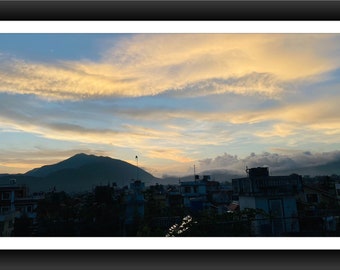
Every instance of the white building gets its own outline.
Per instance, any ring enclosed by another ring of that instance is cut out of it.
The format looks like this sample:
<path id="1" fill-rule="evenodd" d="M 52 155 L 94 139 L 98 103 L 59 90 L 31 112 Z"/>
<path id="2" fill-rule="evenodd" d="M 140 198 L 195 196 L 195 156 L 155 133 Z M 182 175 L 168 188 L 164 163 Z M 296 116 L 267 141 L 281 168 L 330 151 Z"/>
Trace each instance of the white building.
<path id="1" fill-rule="evenodd" d="M 37 215 L 36 211 L 38 204 L 39 200 L 44 198 L 43 194 L 33 195 L 28 195 L 28 188 L 23 185 L 18 185 L 14 179 L 12 179 L 9 184 L 3 185 L 0 186 L 0 235 L 5 236 L 10 236 L 12 233 L 14 228 L 15 218 L 19 218 L 24 215 L 28 217 L 32 222 L 32 226 L 35 224 Z"/>
<path id="2" fill-rule="evenodd" d="M 259 167 L 261 168 L 253 168 L 248 170 L 248 177 L 244 178 L 233 179 L 233 193 L 239 197 L 239 205 L 241 211 L 247 208 L 262 210 L 265 214 L 258 214 L 252 224 L 252 231 L 254 235 L 273 235 L 277 236 L 289 233 L 295 233 L 299 232 L 298 214 L 295 195 L 302 191 L 302 180 L 299 175 L 281 176 L 269 176 L 268 168 Z"/>

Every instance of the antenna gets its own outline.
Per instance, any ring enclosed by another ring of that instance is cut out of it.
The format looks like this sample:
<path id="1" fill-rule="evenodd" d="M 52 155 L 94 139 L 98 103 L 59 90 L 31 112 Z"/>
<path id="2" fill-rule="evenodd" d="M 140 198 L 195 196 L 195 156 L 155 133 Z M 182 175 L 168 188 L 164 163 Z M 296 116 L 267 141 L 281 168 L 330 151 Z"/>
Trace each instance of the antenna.
<path id="1" fill-rule="evenodd" d="M 139 171 L 138 162 L 138 157 L 136 154 L 136 157 L 135 157 L 137 165 L 136 170 L 136 180 L 138 180 L 138 169 Z"/>

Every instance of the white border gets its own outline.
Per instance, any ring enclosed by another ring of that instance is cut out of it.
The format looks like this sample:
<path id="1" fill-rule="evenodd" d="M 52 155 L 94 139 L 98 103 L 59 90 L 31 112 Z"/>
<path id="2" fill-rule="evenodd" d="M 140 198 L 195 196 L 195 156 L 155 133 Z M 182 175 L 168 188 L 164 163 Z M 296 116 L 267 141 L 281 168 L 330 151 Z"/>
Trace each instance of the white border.
<path id="1" fill-rule="evenodd" d="M 340 33 L 340 21 L 0 21 L 0 33 L 81 33 L 205 33 Z M 103 250 L 107 249 L 126 250 L 141 249 L 139 250 L 152 249 L 174 250 L 183 249 L 191 249 L 195 250 L 210 249 L 242 250 L 247 249 L 259 250 L 264 249 L 276 249 L 280 250 L 303 249 L 311 250 L 320 249 L 340 249 L 340 242 L 337 237 L 325 237 L 311 238 L 307 237 L 293 238 L 285 237 L 281 238 L 235 237 L 199 238 L 195 237 L 181 238 L 136 238 L 126 237 L 112 238 L 108 237 L 98 238 L 74 237 L 70 238 L 60 237 L 47 238 L 41 237 L 9 237 L 0 239 L 0 250 L 36 249 L 59 250 L 71 249 L 86 250 L 90 249 Z"/>
<path id="2" fill-rule="evenodd" d="M 0 33 L 340 33 L 340 21 L 0 21 Z"/>
<path id="3" fill-rule="evenodd" d="M 279 238 L 273 237 L 194 237 L 181 238 L 173 237 L 154 237 L 150 238 L 146 237 L 70 237 L 55 237 L 51 238 L 45 237 L 5 237 L 1 239 L 0 250 L 30 250 L 34 249 L 53 250 L 137 250 L 208 250 L 286 250 L 301 250 L 340 249 L 340 245 L 338 237 L 296 237 L 298 238 L 286 237 Z"/>

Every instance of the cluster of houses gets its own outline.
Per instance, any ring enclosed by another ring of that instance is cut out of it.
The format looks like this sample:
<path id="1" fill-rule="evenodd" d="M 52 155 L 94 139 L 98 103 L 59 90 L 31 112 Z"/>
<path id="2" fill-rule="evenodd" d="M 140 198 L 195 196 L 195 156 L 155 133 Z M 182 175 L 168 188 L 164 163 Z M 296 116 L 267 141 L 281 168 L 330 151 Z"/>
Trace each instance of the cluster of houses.
<path id="1" fill-rule="evenodd" d="M 28 186 L 22 185 L 18 185 L 15 179 L 12 179 L 8 184 L 0 186 L 0 236 L 11 236 L 13 232 L 14 228 L 15 219 L 20 218 L 24 216 L 31 220 L 31 226 L 35 227 L 36 223 L 36 219 L 37 215 L 36 211 L 39 201 L 44 198 L 44 193 L 37 193 L 29 194 Z"/>
<path id="2" fill-rule="evenodd" d="M 157 204 L 160 209 L 172 209 L 171 215 L 159 213 L 152 219 L 156 227 L 169 228 L 175 223 L 179 222 L 183 216 L 188 214 L 197 215 L 204 211 L 222 215 L 230 213 L 241 212 L 247 209 L 256 209 L 260 210 L 251 221 L 251 236 L 321 235 L 338 235 L 340 210 L 340 180 L 338 176 L 309 178 L 294 174 L 287 176 L 270 176 L 268 167 L 248 168 L 246 177 L 233 179 L 231 184 L 214 181 L 207 175 L 200 177 L 196 174 L 192 181 L 184 181 L 174 185 L 157 185 L 146 187 L 142 181 L 138 180 L 133 181 L 124 191 L 125 215 L 124 219 L 126 224 L 132 224 L 137 217 L 143 219 L 145 215 L 145 209 L 147 202 L 151 200 Z M 36 209 L 40 200 L 44 197 L 44 193 L 29 195 L 27 187 L 18 185 L 13 181 L 7 185 L 0 186 L 0 236 L 10 236 L 13 231 L 13 226 L 15 219 L 24 215 L 31 219 L 33 226 L 36 220 Z M 181 209 L 187 212 L 182 214 Z"/>
<path id="3" fill-rule="evenodd" d="M 247 177 L 232 179 L 232 185 L 211 180 L 209 175 L 205 175 L 201 178 L 196 174 L 193 181 L 187 181 L 165 188 L 161 185 L 153 187 L 153 199 L 159 202 L 159 204 L 172 209 L 183 207 L 193 215 L 206 211 L 221 215 L 228 213 L 239 212 L 249 209 L 259 210 L 251 221 L 251 236 L 300 236 L 339 235 L 340 201 L 340 177 L 335 175 L 311 178 L 294 174 L 287 176 L 270 176 L 268 167 L 247 168 Z M 174 216 L 155 217 L 155 221 L 169 228 L 174 222 Z"/>

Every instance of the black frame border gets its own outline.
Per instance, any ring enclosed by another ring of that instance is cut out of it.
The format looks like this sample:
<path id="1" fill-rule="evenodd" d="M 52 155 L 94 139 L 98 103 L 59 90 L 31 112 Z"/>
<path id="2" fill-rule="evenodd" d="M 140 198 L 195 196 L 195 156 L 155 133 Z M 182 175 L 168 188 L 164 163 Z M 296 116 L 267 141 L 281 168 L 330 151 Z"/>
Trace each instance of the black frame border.
<path id="1" fill-rule="evenodd" d="M 0 1 L 0 19 L 8 21 L 43 20 L 121 20 L 125 21 L 152 20 L 233 20 L 238 21 L 261 20 L 339 20 L 340 2 L 335 1 L 197 1 L 59 1 Z M 99 269 L 162 269 L 166 270 L 171 269 L 223 269 L 230 268 L 236 270 L 253 268 L 262 270 L 273 269 L 337 269 L 340 262 L 340 256 L 337 250 L 311 250 L 307 251 L 295 250 L 245 250 L 233 250 L 232 242 L 229 250 L 198 250 L 194 251 L 182 250 L 179 245 L 177 250 L 81 250 L 19 250 L 4 250 L 0 252 L 1 265 L 6 269 L 72 269 L 76 270 Z M 67 242 L 73 239 L 65 239 L 65 248 L 67 248 Z M 319 239 L 315 237 L 315 247 Z M 89 239 L 88 247 L 91 247 L 91 239 Z M 0 244 L 1 249 L 7 248 Z M 204 246 L 204 238 L 201 245 Z"/>
<path id="2" fill-rule="evenodd" d="M 233 0 L 225 1 L 190 1 L 184 0 L 180 1 L 176 0 L 171 1 L 167 0 L 151 1 L 123 1 L 119 0 L 115 1 L 77 1 L 71 0 L 55 1 L 0 1 L 0 16 L 1 20 L 125 20 L 215 20 L 325 20 L 337 20 L 339 16 L 340 5 L 340 1 L 284 1 L 280 0 L 266 1 Z"/>
<path id="3" fill-rule="evenodd" d="M 52 251 L 40 250 L 38 251 L 4 251 L 0 253 L 1 266 L 5 269 L 12 270 L 22 269 L 47 270 L 67 269 L 78 270 L 90 270 L 94 269 L 99 270 L 119 269 L 126 270 L 134 269 L 149 270 L 156 270 L 160 269 L 165 270 L 183 269 L 192 270 L 223 270 L 227 269 L 240 270 L 256 269 L 263 270 L 285 270 L 289 269 L 312 270 L 317 270 L 321 269 L 330 270 L 337 270 L 340 262 L 339 252 L 334 250 L 310 251 L 292 250 L 286 251 L 260 250 L 231 250 L 227 251 L 223 250 L 200 250 L 196 251 L 186 250 L 131 250 L 127 251 L 118 250 L 114 251 L 102 250 L 87 251 L 64 250 Z"/>

